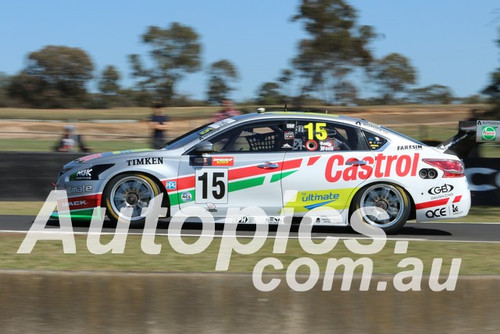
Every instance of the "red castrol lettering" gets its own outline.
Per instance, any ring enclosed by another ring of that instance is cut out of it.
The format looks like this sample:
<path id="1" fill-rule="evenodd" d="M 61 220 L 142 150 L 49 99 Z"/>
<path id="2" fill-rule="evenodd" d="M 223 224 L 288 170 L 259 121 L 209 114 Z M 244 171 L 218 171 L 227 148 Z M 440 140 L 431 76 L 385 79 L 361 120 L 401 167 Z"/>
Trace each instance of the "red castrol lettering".
<path id="1" fill-rule="evenodd" d="M 348 162 L 357 161 L 357 158 L 350 158 L 346 160 L 342 155 L 335 154 L 330 157 L 326 164 L 325 177 L 328 182 L 336 182 L 341 179 L 345 181 L 365 180 L 372 176 L 376 178 L 389 177 L 396 175 L 399 177 L 412 176 L 416 176 L 419 156 L 418 152 L 412 155 L 385 155 L 380 153 L 375 156 L 368 156 L 361 159 L 367 164 L 359 164 L 349 165 Z M 343 166 L 349 166 L 342 170 Z"/>

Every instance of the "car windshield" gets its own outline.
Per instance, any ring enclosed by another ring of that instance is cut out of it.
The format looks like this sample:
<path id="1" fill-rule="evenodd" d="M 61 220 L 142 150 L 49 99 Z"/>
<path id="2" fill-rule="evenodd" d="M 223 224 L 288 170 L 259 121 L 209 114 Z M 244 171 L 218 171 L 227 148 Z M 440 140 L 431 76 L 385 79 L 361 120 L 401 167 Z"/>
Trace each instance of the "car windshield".
<path id="1" fill-rule="evenodd" d="M 164 149 L 176 149 L 181 147 L 197 139 L 201 139 L 207 135 L 214 133 L 236 121 L 236 119 L 229 118 L 213 123 L 209 123 L 205 124 L 178 137 L 167 143 Z"/>

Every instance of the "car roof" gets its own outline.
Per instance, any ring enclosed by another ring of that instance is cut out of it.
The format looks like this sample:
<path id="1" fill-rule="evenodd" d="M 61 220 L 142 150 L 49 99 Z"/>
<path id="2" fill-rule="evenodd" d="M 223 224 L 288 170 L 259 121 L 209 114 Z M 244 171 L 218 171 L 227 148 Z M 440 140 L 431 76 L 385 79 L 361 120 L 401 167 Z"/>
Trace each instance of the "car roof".
<path id="1" fill-rule="evenodd" d="M 361 125 L 358 123 L 372 123 L 363 119 L 353 117 L 334 114 L 322 113 L 316 112 L 300 111 L 296 111 L 273 111 L 267 112 L 251 113 L 233 117 L 235 120 L 242 121 L 252 120 L 259 119 L 285 119 L 283 118 L 311 120 L 311 118 L 316 119 L 322 120 L 337 121 L 354 125 Z"/>

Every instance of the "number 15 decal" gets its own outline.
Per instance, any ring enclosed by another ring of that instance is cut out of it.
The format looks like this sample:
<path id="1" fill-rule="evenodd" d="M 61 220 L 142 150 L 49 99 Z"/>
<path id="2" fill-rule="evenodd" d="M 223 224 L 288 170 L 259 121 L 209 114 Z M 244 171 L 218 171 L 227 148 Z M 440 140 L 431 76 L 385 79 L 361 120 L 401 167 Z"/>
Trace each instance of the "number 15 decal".
<path id="1" fill-rule="evenodd" d="M 227 194 L 228 174 L 227 169 L 197 169 L 195 175 L 196 179 L 195 190 L 195 203 L 227 203 Z"/>

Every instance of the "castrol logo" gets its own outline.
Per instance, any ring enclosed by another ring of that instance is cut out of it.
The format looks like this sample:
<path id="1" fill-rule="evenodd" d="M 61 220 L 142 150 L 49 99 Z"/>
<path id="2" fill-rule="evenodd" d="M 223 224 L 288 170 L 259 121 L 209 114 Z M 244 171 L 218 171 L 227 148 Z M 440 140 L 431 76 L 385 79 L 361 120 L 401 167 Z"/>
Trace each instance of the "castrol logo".
<path id="1" fill-rule="evenodd" d="M 332 155 L 326 163 L 325 177 L 328 182 L 336 182 L 340 180 L 346 181 L 365 180 L 371 177 L 379 178 L 399 176 L 397 177 L 416 176 L 419 157 L 418 153 L 411 155 L 385 155 L 381 153 L 374 156 L 367 156 L 361 159 L 355 158 L 350 158 L 346 160 L 342 155 L 338 154 Z M 364 163 L 354 163 L 361 161 Z"/>

